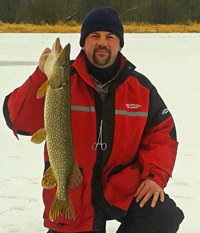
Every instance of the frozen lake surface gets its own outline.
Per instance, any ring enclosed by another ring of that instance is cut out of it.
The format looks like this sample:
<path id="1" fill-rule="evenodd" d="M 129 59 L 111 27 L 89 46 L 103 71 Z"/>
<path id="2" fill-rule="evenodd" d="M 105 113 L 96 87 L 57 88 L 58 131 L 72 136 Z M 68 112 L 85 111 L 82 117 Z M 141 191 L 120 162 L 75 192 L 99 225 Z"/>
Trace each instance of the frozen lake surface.
<path id="1" fill-rule="evenodd" d="M 165 190 L 175 201 L 185 213 L 185 219 L 178 232 L 181 233 L 199 233 L 200 225 L 200 170 L 200 103 L 200 34 L 125 34 L 125 45 L 122 52 L 132 63 L 136 65 L 138 71 L 146 75 L 157 88 L 173 116 L 175 121 L 177 130 L 179 145 L 176 164 L 174 169 L 173 176 Z M 19 142 L 14 136 L 11 130 L 8 129 L 1 113 L 0 122 L 0 179 L 1 183 L 0 194 L 0 230 L 5 233 L 45 233 L 48 231 L 43 226 L 43 221 L 42 216 L 43 212 L 42 189 L 40 184 L 43 172 L 43 145 L 35 145 L 30 142 L 30 138 L 21 136 Z M 71 43 L 72 48 L 71 59 L 75 59 L 80 50 L 79 43 L 79 34 L 0 34 L 0 94 L 1 106 L 6 95 L 19 86 L 33 73 L 38 63 L 39 58 L 45 47 L 51 47 L 57 36 L 60 37 L 62 45 Z M 119 224 L 114 221 L 110 221 L 107 225 L 107 232 L 111 233 L 115 232 Z"/>

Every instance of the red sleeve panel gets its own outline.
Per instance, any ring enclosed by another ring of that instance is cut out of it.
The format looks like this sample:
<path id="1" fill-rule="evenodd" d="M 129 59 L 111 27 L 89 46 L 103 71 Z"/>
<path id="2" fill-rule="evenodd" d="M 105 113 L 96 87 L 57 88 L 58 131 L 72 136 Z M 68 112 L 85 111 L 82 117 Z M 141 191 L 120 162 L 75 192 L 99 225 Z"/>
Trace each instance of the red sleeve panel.
<path id="1" fill-rule="evenodd" d="M 27 135 L 31 135 L 37 131 L 40 128 L 44 126 L 44 120 L 43 116 L 44 112 L 44 98 L 40 99 L 37 99 L 36 96 L 38 88 L 46 81 L 46 76 L 37 68 L 35 72 L 30 77 L 23 85 L 13 91 L 10 95 L 6 97 L 4 104 L 4 116 L 6 120 L 7 124 L 13 131 L 15 135 L 20 134 Z"/>
<path id="2" fill-rule="evenodd" d="M 146 126 L 141 142 L 139 151 L 139 155 L 140 161 L 143 167 L 142 179 L 150 179 L 154 181 L 158 184 L 163 188 L 167 185 L 168 180 L 171 175 L 172 177 L 172 172 L 174 165 L 176 157 L 177 148 L 178 144 L 176 140 L 176 132 L 174 122 L 172 117 L 166 106 L 159 95 L 153 86 L 150 92 L 149 113 L 147 122 Z"/>
<path id="3" fill-rule="evenodd" d="M 152 179 L 163 188 L 165 187 L 167 183 L 170 176 L 171 176 L 175 161 L 177 148 L 178 143 L 170 137 L 170 130 L 174 127 L 173 123 L 173 119 L 170 117 L 163 122 L 156 126 L 149 128 L 145 133 L 143 137 L 140 149 L 140 161 L 143 166 L 143 170 L 142 179 Z"/>

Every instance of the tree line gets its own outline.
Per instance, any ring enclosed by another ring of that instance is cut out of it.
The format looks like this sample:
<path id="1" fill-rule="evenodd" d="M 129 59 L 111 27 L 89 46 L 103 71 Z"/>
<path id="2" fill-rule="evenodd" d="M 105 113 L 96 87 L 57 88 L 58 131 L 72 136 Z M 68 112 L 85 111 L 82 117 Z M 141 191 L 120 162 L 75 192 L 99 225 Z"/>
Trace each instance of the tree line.
<path id="1" fill-rule="evenodd" d="M 179 23 L 186 24 L 189 22 L 200 22 L 200 0 L 122 0 L 53 0 L 0 0 L 0 19 L 2 22 L 15 23 L 24 23 L 41 24 L 41 22 L 51 24 L 55 24 L 60 21 L 65 23 L 70 20 L 74 20 L 78 23 L 82 23 L 83 18 L 88 11 L 95 7 L 110 6 L 117 10 L 120 13 L 123 23 L 128 23 L 132 22 L 139 23 L 143 22 L 157 24 L 166 24 Z"/>

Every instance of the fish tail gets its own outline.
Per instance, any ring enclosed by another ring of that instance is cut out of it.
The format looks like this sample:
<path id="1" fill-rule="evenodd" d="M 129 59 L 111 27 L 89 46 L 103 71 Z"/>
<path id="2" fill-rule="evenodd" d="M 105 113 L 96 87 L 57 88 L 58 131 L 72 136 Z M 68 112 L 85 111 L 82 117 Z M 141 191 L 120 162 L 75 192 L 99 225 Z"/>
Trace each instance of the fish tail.
<path id="1" fill-rule="evenodd" d="M 74 221 L 75 220 L 75 216 L 74 209 L 71 202 L 69 195 L 67 199 L 68 200 L 62 201 L 64 200 L 59 200 L 56 196 L 52 204 L 49 215 L 51 221 L 53 221 L 57 218 L 63 214 L 64 217 L 70 221 Z"/>

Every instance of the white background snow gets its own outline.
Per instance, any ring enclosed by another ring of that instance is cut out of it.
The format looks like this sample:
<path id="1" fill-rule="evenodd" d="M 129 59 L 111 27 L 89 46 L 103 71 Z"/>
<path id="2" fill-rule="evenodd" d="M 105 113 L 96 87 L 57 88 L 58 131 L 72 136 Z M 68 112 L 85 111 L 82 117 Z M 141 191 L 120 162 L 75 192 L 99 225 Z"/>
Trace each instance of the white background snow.
<path id="1" fill-rule="evenodd" d="M 200 34 L 193 34 L 125 34 L 125 46 L 122 51 L 124 55 L 136 65 L 138 71 L 146 75 L 154 84 L 163 98 L 174 118 L 176 124 L 179 144 L 176 164 L 174 169 L 173 176 L 165 190 L 175 201 L 185 213 L 185 219 L 178 232 L 181 233 L 200 233 Z M 48 230 L 43 227 L 43 214 L 42 189 L 40 184 L 43 172 L 43 145 L 35 145 L 30 142 L 30 138 L 21 136 L 19 142 L 14 136 L 11 130 L 8 129 L 1 113 L 0 118 L 0 232 L 9 233 L 44 233 Z M 77 55 L 80 49 L 79 44 L 79 34 L 6 34 L 0 33 L 0 95 L 1 107 L 3 104 L 4 97 L 8 94 L 15 88 L 22 84 L 35 69 L 38 63 L 39 58 L 45 47 L 51 47 L 57 36 L 59 36 L 63 45 L 70 42 L 72 46 L 71 58 L 74 59 Z M 119 224 L 114 221 L 110 221 L 107 225 L 107 232 L 114 233 Z"/>

